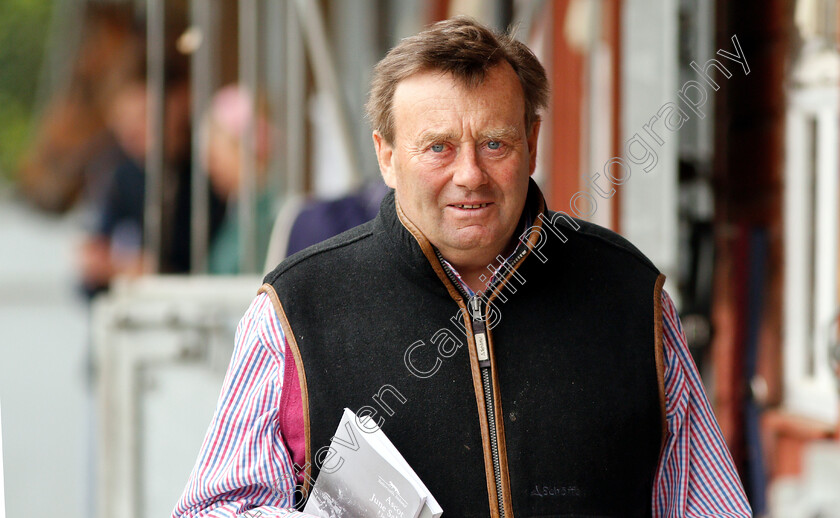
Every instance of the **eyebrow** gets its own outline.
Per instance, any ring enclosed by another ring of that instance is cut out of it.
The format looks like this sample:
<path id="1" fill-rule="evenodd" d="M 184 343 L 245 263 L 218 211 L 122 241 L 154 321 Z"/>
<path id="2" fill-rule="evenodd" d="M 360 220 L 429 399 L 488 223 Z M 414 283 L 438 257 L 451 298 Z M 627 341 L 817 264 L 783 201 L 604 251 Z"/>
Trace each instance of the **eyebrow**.
<path id="1" fill-rule="evenodd" d="M 417 138 L 415 142 L 418 147 L 424 147 L 432 143 L 449 141 L 454 139 L 455 135 L 451 132 L 440 132 L 432 130 L 428 130 L 421 133 Z"/>
<path id="2" fill-rule="evenodd" d="M 479 134 L 478 141 L 490 140 L 515 140 L 520 138 L 520 131 L 514 126 L 504 126 L 506 127 L 495 128 Z M 424 147 L 432 143 L 439 142 L 444 142 L 453 140 L 457 137 L 451 132 L 441 132 L 432 130 L 428 130 L 421 133 L 418 137 L 415 142 L 418 147 Z"/>

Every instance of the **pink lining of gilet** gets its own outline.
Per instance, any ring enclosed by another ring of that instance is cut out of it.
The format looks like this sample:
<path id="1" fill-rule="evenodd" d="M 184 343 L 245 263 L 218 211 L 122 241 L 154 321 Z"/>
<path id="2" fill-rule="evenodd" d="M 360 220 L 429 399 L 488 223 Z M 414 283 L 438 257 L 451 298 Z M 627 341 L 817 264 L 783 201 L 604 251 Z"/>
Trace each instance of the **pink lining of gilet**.
<path id="1" fill-rule="evenodd" d="M 294 468 L 298 485 L 303 483 L 303 478 L 306 455 L 306 433 L 303 416 L 303 408 L 299 378 L 295 358 L 292 352 L 287 338 L 285 346 L 285 370 L 280 402 L 280 427 L 285 443 L 293 462 L 298 466 Z"/>

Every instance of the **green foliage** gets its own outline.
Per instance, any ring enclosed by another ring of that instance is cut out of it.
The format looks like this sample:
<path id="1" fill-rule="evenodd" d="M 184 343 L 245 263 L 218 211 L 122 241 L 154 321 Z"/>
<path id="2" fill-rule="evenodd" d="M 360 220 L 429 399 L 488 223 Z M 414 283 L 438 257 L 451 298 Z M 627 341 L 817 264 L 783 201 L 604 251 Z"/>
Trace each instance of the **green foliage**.
<path id="1" fill-rule="evenodd" d="M 49 0 L 1 0 L 0 5 L 0 178 L 10 180 L 17 167 L 17 163 L 30 135 L 30 128 L 38 82 L 48 34 L 50 15 L 53 2 Z"/>

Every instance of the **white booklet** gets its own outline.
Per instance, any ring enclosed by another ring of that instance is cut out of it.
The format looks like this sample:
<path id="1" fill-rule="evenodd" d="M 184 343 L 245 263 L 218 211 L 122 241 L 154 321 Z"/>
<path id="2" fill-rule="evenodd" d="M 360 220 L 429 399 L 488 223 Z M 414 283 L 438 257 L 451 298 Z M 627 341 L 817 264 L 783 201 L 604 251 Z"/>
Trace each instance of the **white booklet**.
<path id="1" fill-rule="evenodd" d="M 337 430 L 331 441 L 332 452 L 324 460 L 320 472 L 304 508 L 305 513 L 324 518 L 435 518 L 442 516 L 442 509 L 418 476 L 383 432 L 377 428 L 373 431 L 359 429 L 354 412 L 345 408 Z M 374 426 L 373 422 L 368 420 L 364 427 Z"/>

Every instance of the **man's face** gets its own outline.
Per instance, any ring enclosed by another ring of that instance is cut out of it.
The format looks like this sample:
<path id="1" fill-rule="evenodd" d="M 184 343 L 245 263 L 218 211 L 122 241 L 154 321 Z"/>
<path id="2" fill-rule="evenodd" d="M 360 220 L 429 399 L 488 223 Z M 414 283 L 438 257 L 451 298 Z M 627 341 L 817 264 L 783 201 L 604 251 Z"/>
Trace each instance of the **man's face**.
<path id="1" fill-rule="evenodd" d="M 515 73 L 508 63 L 504 62 L 489 71 L 481 85 L 470 89 L 456 81 L 452 75 L 434 71 L 418 73 L 398 83 L 393 99 L 394 141 L 391 145 L 374 132 L 378 159 L 386 184 L 395 189 L 397 200 L 405 215 L 451 263 L 482 267 L 507 248 L 524 206 L 530 175 L 534 172 L 539 124 L 526 129 L 522 88 Z"/>

